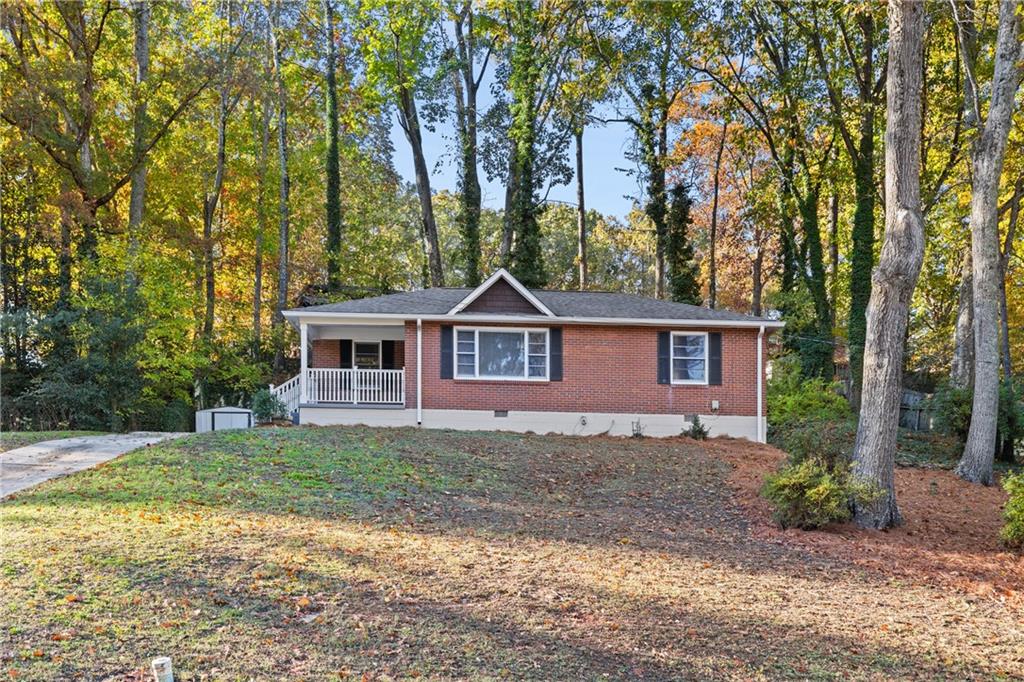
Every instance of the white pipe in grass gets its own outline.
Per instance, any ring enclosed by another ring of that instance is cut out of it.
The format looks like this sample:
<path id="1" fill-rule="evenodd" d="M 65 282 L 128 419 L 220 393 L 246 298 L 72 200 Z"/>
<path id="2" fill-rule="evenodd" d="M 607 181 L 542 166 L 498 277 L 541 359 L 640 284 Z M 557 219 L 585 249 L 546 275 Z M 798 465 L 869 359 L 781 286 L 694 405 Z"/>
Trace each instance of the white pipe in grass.
<path id="1" fill-rule="evenodd" d="M 170 657 L 164 656 L 153 659 L 152 664 L 152 669 L 155 682 L 174 682 L 172 662 Z"/>

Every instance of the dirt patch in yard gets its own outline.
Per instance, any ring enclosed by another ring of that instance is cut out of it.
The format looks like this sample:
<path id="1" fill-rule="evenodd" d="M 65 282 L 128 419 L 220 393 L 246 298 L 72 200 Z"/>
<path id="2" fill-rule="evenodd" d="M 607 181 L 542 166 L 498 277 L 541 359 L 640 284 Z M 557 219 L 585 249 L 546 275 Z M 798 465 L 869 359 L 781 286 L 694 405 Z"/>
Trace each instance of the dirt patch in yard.
<path id="1" fill-rule="evenodd" d="M 896 469 L 897 500 L 904 521 L 902 526 L 886 531 L 865 530 L 850 524 L 837 524 L 818 531 L 782 530 L 772 521 L 770 505 L 759 493 L 766 475 L 779 467 L 786 455 L 777 449 L 732 439 L 708 440 L 707 450 L 732 465 L 729 481 L 739 505 L 753 525 L 751 531 L 756 537 L 804 549 L 892 576 L 955 589 L 969 595 L 1022 603 L 1024 599 L 1024 557 L 1005 550 L 998 540 L 1007 496 L 1000 486 L 985 487 L 969 484 L 947 470 L 904 468 Z"/>

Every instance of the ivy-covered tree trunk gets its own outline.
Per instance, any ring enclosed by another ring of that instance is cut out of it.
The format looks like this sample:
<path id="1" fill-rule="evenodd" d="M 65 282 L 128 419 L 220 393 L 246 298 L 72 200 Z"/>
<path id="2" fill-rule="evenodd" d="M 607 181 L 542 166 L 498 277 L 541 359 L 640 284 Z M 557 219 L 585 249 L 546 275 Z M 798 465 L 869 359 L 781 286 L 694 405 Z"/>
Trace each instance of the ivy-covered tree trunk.
<path id="1" fill-rule="evenodd" d="M 883 529 L 900 524 L 894 484 L 894 461 L 902 387 L 903 359 L 910 301 L 920 272 L 924 253 L 924 228 L 920 194 L 921 98 L 925 6 L 916 0 L 889 0 L 890 41 L 888 58 L 885 192 L 886 204 L 885 236 L 867 312 L 862 401 L 853 456 L 855 477 L 876 487 L 881 494 L 871 500 L 854 500 L 854 520 L 863 527 Z"/>
<path id="2" fill-rule="evenodd" d="M 482 281 L 481 268 L 480 220 L 482 208 L 482 194 L 478 171 L 478 124 L 477 95 L 481 80 L 475 74 L 477 38 L 474 23 L 474 8 L 472 2 L 466 2 L 454 22 L 457 52 L 460 64 L 453 76 L 457 123 L 461 153 L 460 176 L 460 211 L 458 219 L 461 234 L 466 286 L 475 287 Z M 481 78 L 487 62 L 485 57 L 481 72 Z"/>
<path id="3" fill-rule="evenodd" d="M 326 141 L 325 162 L 326 174 L 325 205 L 327 229 L 327 252 L 326 256 L 327 276 L 327 286 L 330 291 L 336 291 L 340 285 L 340 266 L 342 230 L 342 220 L 339 147 L 339 120 L 336 71 L 337 52 L 335 41 L 335 29 L 333 0 L 324 0 L 326 54 L 325 83 L 325 97 Z"/>
<path id="4" fill-rule="evenodd" d="M 509 133 L 513 146 L 512 162 L 516 176 L 515 192 L 512 198 L 511 221 L 516 233 L 511 260 L 512 273 L 527 287 L 543 287 L 546 281 L 540 231 L 536 213 L 534 169 L 536 136 L 536 102 L 539 72 L 533 40 L 537 32 L 536 21 L 536 8 L 529 2 L 515 4 L 514 13 L 516 17 L 512 23 L 514 35 L 509 83 L 512 97 L 511 110 L 512 121 Z"/>
<path id="5" fill-rule="evenodd" d="M 518 192 L 518 168 L 514 162 L 515 144 L 511 142 L 510 146 L 506 188 L 505 192 L 501 240 L 499 248 L 499 259 L 502 267 L 507 269 L 511 268 L 513 244 L 517 227 L 514 220 L 513 204 Z"/>
<path id="6" fill-rule="evenodd" d="M 828 295 L 818 212 L 819 204 L 819 189 L 815 186 L 810 186 L 799 200 L 799 207 L 803 229 L 807 268 L 801 269 L 805 274 L 805 281 L 812 298 L 815 310 L 815 333 L 817 338 L 804 342 L 803 362 L 805 375 L 812 376 L 830 377 L 833 373 L 832 318 Z"/>
<path id="7" fill-rule="evenodd" d="M 689 239 L 688 230 L 690 223 L 690 210 L 692 203 L 685 186 L 681 183 L 675 185 L 670 192 L 671 202 L 667 220 L 668 234 L 667 258 L 668 264 L 668 287 L 671 300 L 692 305 L 701 305 L 699 269 L 695 260 L 693 246 Z"/>
<path id="8" fill-rule="evenodd" d="M 655 239 L 655 298 L 665 298 L 665 266 L 668 236 L 667 221 L 667 202 L 664 171 L 658 151 L 658 132 L 655 118 L 656 100 L 653 86 L 648 85 L 643 88 L 642 109 L 637 132 L 646 187 L 646 198 L 645 213 L 652 223 Z"/>
<path id="9" fill-rule="evenodd" d="M 778 197 L 778 208 L 780 219 L 780 259 L 782 263 L 780 275 L 780 290 L 784 295 L 794 291 L 800 271 L 797 265 L 798 258 L 795 237 L 795 217 L 792 210 L 792 181 L 794 170 L 794 144 L 788 144 L 783 154 L 783 158 L 780 170 Z"/>
<path id="10" fill-rule="evenodd" d="M 874 263 L 874 222 L 875 200 L 874 167 L 874 109 L 871 105 L 861 118 L 860 137 L 854 171 L 855 197 L 855 209 L 851 234 L 850 273 L 850 309 L 848 319 L 848 335 L 851 388 L 850 402 L 855 409 L 859 409 L 862 379 L 864 343 L 866 331 L 866 313 L 871 294 L 871 280 Z"/>

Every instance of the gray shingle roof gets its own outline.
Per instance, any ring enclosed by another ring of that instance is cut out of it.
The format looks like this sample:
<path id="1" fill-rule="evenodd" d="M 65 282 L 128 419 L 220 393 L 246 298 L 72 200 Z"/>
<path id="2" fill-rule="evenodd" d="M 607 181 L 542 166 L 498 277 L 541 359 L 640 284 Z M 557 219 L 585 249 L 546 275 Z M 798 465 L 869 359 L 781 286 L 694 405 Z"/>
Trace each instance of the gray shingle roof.
<path id="1" fill-rule="evenodd" d="M 704 320 L 713 321 L 744 321 L 749 322 L 768 319 L 722 310 L 712 310 L 697 306 L 620 293 L 531 290 L 534 295 L 558 317 Z M 347 313 L 424 315 L 444 315 L 473 290 L 466 288 L 431 288 L 349 301 L 305 307 L 295 311 L 305 313 Z"/>

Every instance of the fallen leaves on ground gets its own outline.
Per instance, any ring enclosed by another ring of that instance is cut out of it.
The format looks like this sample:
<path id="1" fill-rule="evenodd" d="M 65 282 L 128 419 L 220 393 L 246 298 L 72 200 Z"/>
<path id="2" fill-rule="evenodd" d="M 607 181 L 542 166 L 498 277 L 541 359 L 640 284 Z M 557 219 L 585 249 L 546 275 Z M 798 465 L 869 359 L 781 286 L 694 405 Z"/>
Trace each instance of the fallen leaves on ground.
<path id="1" fill-rule="evenodd" d="M 25 679 L 145 679 L 150 658 L 170 654 L 179 680 L 248 678 L 256 670 L 265 679 L 453 679 L 482 678 L 541 679 L 964 679 L 1024 675 L 1024 632 L 1019 601 L 957 589 L 927 573 L 928 533 L 908 522 L 912 542 L 898 543 L 900 561 L 918 562 L 905 572 L 881 570 L 884 541 L 843 527 L 816 534 L 781 533 L 773 528 L 755 491 L 782 454 L 747 442 L 558 437 L 357 428 L 275 429 L 205 434 L 129 454 L 104 468 L 46 484 L 0 505 L 5 553 L 0 579 L 0 621 L 6 625 L 0 665 Z M 1002 565 L 982 542 L 985 526 L 977 525 L 967 537 L 946 539 L 933 550 L 978 555 Z M 905 514 L 914 519 L 913 495 L 906 495 Z M 66 609 L 66 595 L 89 595 Z"/>

